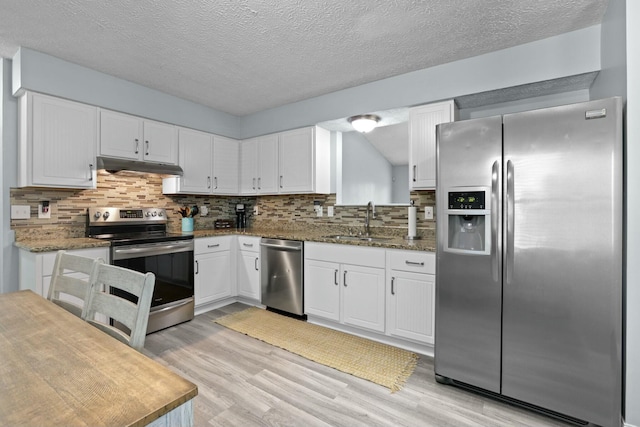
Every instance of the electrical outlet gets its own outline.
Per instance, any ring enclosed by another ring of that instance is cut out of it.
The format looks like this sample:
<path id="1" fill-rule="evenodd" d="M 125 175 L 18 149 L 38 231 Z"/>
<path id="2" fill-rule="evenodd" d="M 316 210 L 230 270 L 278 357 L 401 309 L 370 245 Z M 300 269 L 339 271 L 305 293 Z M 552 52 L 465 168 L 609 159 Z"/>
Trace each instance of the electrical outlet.
<path id="1" fill-rule="evenodd" d="M 28 205 L 11 205 L 11 219 L 29 219 L 30 217 L 30 206 Z"/>
<path id="2" fill-rule="evenodd" d="M 255 216 L 259 215 L 259 213 L 258 206 L 254 206 L 253 209 L 253 215 Z"/>
<path id="3" fill-rule="evenodd" d="M 424 218 L 428 220 L 432 220 L 433 218 L 433 207 L 431 206 L 425 206 L 425 214 Z"/>
<path id="4" fill-rule="evenodd" d="M 317 217 L 322 217 L 323 215 L 323 207 L 320 205 L 316 205 L 315 204 L 314 209 L 316 213 Z"/>
<path id="5" fill-rule="evenodd" d="M 43 201 L 42 203 L 38 204 L 38 218 L 41 219 L 50 219 L 51 217 L 51 207 L 49 202 L 47 201 Z"/>
<path id="6" fill-rule="evenodd" d="M 334 215 L 334 206 L 328 206 L 327 209 L 327 216 L 329 217 L 333 217 Z"/>

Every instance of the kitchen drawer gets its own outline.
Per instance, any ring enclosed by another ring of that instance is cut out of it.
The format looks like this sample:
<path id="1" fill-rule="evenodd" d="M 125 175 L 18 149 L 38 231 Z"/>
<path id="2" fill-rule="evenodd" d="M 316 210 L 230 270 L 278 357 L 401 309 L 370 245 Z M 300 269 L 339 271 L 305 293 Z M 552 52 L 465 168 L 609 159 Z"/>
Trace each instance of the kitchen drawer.
<path id="1" fill-rule="evenodd" d="M 261 238 L 253 236 L 238 236 L 238 248 L 243 251 L 256 252 L 260 252 L 260 242 Z"/>
<path id="2" fill-rule="evenodd" d="M 209 253 L 214 252 L 225 251 L 229 251 L 231 246 L 232 236 L 222 236 L 218 237 L 196 238 L 194 242 L 194 254 Z"/>
<path id="3" fill-rule="evenodd" d="M 435 274 L 435 253 L 429 252 L 394 250 L 387 250 L 388 267 L 393 270 L 421 273 Z"/>

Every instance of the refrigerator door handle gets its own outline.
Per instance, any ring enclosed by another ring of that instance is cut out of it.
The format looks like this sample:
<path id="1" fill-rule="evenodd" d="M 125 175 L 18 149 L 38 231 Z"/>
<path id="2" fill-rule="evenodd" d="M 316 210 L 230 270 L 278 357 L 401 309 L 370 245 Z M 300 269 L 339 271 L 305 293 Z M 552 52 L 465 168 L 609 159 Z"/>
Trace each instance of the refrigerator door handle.
<path id="1" fill-rule="evenodd" d="M 512 160 L 507 160 L 506 197 L 506 236 L 505 255 L 506 271 L 505 284 L 507 285 L 511 284 L 513 274 L 514 252 L 514 228 L 515 224 L 514 215 L 515 204 L 514 183 L 514 166 Z"/>
<path id="2" fill-rule="evenodd" d="M 498 248 L 499 206 L 499 182 L 500 178 L 499 169 L 499 161 L 497 160 L 492 164 L 491 187 L 491 264 L 492 276 L 495 283 L 499 280 L 499 255 Z"/>

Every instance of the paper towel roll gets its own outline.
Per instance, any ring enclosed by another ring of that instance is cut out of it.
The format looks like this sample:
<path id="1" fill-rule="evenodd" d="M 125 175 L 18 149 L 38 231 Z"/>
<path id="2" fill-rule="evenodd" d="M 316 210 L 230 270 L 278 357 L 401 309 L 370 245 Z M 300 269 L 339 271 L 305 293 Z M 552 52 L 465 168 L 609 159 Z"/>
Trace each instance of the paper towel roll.
<path id="1" fill-rule="evenodd" d="M 416 237 L 416 225 L 417 211 L 417 207 L 413 206 L 409 206 L 411 207 L 408 207 L 408 237 L 411 238 Z"/>

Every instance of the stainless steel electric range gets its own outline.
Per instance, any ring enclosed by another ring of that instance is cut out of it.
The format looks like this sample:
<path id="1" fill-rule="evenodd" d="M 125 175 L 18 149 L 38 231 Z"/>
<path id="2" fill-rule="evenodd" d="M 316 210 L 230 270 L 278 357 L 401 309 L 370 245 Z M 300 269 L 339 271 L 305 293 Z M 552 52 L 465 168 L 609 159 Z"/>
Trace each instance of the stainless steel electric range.
<path id="1" fill-rule="evenodd" d="M 111 241 L 110 256 L 111 264 L 142 272 L 153 272 L 156 278 L 147 332 L 154 332 L 193 319 L 194 315 L 194 247 L 193 236 L 180 233 L 171 233 L 167 231 L 167 212 L 161 208 L 134 208 L 130 209 L 106 207 L 87 209 L 86 236 Z M 135 296 L 124 292 L 123 297 L 135 301 Z"/>

